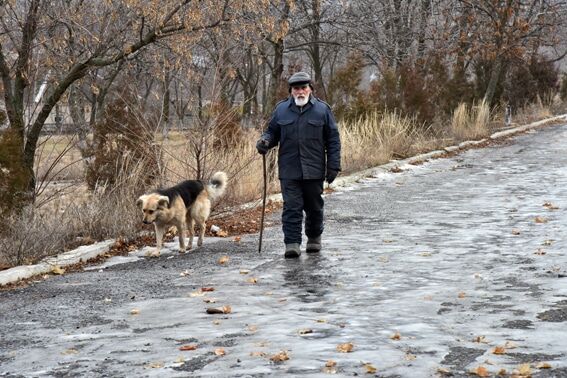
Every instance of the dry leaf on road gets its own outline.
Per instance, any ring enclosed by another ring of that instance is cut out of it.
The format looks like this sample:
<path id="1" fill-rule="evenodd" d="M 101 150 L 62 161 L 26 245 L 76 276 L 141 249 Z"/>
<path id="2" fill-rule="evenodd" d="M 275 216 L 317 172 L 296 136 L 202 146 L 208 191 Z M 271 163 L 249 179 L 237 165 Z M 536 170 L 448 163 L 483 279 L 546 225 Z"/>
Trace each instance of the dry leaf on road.
<path id="1" fill-rule="evenodd" d="M 547 223 L 548 221 L 548 219 L 544 217 L 540 216 L 536 216 L 534 219 L 535 223 L 544 224 L 542 223 Z"/>
<path id="2" fill-rule="evenodd" d="M 344 343 L 337 345 L 336 350 L 341 353 L 349 353 L 353 351 L 354 345 L 351 343 Z"/>
<path id="3" fill-rule="evenodd" d="M 226 353 L 224 349 L 225 348 L 218 348 L 214 350 L 214 354 L 218 356 L 224 356 Z"/>
<path id="4" fill-rule="evenodd" d="M 225 255 L 226 256 L 223 256 L 218 259 L 218 263 L 222 265 L 228 263 L 229 259 L 229 257 Z"/>
<path id="5" fill-rule="evenodd" d="M 313 330 L 311 329 L 301 329 L 298 331 L 299 335 L 313 334 Z"/>
<path id="6" fill-rule="evenodd" d="M 483 365 L 479 366 L 475 369 L 470 372 L 472 374 L 474 374 L 480 377 L 489 377 L 490 375 L 489 371 L 483 366 L 481 366 Z"/>
<path id="7" fill-rule="evenodd" d="M 192 351 L 197 349 L 198 347 L 198 346 L 194 344 L 189 344 L 191 345 L 184 345 L 180 347 L 179 348 L 180 351 Z"/>
<path id="8" fill-rule="evenodd" d="M 366 373 L 369 374 L 375 374 L 377 370 L 372 364 L 364 364 L 364 368 L 366 369 Z"/>
<path id="9" fill-rule="evenodd" d="M 395 332 L 391 337 L 390 335 L 390 339 L 395 340 L 400 340 L 401 338 L 401 336 L 399 332 Z"/>
<path id="10" fill-rule="evenodd" d="M 51 271 L 52 273 L 57 275 L 61 275 L 65 273 L 65 269 L 64 269 L 57 265 L 53 265 Z"/>
<path id="11" fill-rule="evenodd" d="M 493 354 L 500 355 L 506 354 L 506 350 L 505 348 L 501 346 L 496 346 L 492 351 Z"/>
<path id="12" fill-rule="evenodd" d="M 279 353 L 275 354 L 270 357 L 270 360 L 274 362 L 282 362 L 288 360 L 290 358 L 287 351 L 280 351 Z"/>

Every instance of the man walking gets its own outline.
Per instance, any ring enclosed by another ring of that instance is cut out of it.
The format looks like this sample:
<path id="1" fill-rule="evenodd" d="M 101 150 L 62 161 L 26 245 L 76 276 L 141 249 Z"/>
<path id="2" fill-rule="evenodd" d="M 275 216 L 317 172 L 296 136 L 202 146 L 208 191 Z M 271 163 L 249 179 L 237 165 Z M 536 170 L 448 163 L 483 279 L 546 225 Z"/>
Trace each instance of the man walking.
<path id="1" fill-rule="evenodd" d="M 280 183 L 284 202 L 282 218 L 286 258 L 299 258 L 301 251 L 303 212 L 305 212 L 305 232 L 307 239 L 306 252 L 319 252 L 321 248 L 321 236 L 323 232 L 323 184 L 325 179 L 329 184 L 333 182 L 340 170 L 340 153 L 341 145 L 338 129 L 329 105 L 313 96 L 310 76 L 304 72 L 297 72 L 288 79 L 290 97 L 277 104 L 271 118 L 268 128 L 258 141 L 256 147 L 260 154 L 266 154 L 268 150 L 279 144 L 278 166 Z"/>

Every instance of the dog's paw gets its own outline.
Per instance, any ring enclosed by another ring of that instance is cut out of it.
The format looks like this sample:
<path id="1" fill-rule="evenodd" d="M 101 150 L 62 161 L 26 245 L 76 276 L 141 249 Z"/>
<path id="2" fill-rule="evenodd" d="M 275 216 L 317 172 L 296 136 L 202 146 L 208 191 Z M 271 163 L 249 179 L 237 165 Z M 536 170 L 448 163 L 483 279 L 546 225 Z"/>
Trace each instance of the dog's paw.
<path id="1" fill-rule="evenodd" d="M 158 250 L 153 250 L 155 251 L 150 251 L 146 252 L 145 256 L 148 257 L 156 258 L 160 256 L 160 251 Z"/>

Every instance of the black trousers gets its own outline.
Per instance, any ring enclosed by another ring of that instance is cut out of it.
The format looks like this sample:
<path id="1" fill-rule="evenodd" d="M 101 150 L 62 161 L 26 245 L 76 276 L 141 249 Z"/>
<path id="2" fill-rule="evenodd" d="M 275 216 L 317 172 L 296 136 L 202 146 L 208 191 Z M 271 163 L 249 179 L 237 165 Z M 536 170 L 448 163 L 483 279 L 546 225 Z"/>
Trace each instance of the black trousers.
<path id="1" fill-rule="evenodd" d="M 323 230 L 324 201 L 322 197 L 324 180 L 288 180 L 282 179 L 280 181 L 283 199 L 282 228 L 284 235 L 284 244 L 297 243 L 301 243 L 302 239 L 302 234 L 303 212 L 305 212 L 305 233 L 307 237 L 316 237 L 322 234 Z"/>

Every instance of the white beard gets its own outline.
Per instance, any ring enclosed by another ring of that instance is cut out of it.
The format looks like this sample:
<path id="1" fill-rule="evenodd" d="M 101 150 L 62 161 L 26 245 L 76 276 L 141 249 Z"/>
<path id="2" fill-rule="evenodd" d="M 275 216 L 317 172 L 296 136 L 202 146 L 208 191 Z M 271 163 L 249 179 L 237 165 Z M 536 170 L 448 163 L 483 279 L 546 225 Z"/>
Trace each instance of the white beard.
<path id="1" fill-rule="evenodd" d="M 302 98 L 296 97 L 294 97 L 294 99 L 296 106 L 301 107 L 305 106 L 309 100 L 309 97 L 307 96 Z"/>

